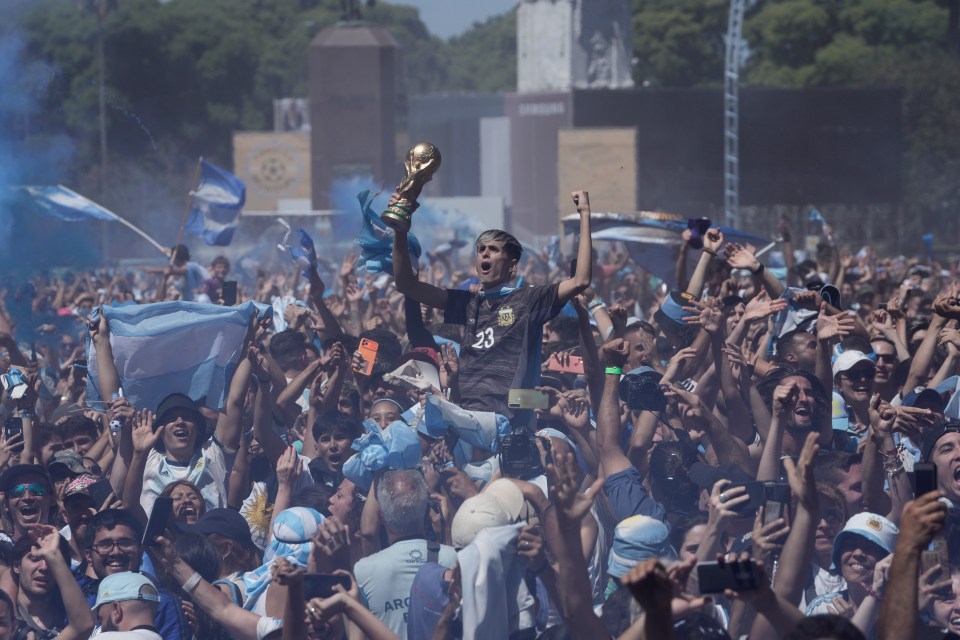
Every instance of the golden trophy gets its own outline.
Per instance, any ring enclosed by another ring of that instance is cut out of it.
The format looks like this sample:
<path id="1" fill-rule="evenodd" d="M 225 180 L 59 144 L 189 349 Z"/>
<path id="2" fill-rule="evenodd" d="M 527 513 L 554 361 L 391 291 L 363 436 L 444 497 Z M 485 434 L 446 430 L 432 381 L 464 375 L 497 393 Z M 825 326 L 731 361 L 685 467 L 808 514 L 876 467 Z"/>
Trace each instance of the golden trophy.
<path id="1" fill-rule="evenodd" d="M 430 142 L 420 142 L 408 150 L 404 164 L 408 175 L 397 186 L 395 197 L 381 216 L 381 220 L 388 226 L 396 230 L 409 231 L 411 224 L 412 215 L 418 206 L 417 199 L 426 183 L 430 181 L 433 175 L 439 168 L 441 164 L 441 155 L 439 149 Z"/>

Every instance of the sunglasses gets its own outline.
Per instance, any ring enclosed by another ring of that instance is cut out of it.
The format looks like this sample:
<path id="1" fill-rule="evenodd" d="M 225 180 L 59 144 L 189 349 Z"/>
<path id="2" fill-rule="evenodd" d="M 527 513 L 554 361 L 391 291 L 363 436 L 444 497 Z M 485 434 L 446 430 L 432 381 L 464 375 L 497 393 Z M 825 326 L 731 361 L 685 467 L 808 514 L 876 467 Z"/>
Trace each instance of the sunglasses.
<path id="1" fill-rule="evenodd" d="M 10 490 L 8 495 L 12 498 L 22 498 L 27 490 L 35 497 L 42 497 L 46 495 L 48 490 L 44 485 L 37 483 L 32 483 L 28 484 L 18 484 L 13 486 Z"/>
<path id="2" fill-rule="evenodd" d="M 876 354 L 876 358 L 878 362 L 897 362 L 897 356 L 893 354 Z"/>
<path id="3" fill-rule="evenodd" d="M 850 380 L 873 379 L 876 374 L 876 370 L 873 368 L 863 368 L 861 369 L 854 369 L 843 372 L 842 375 Z"/>

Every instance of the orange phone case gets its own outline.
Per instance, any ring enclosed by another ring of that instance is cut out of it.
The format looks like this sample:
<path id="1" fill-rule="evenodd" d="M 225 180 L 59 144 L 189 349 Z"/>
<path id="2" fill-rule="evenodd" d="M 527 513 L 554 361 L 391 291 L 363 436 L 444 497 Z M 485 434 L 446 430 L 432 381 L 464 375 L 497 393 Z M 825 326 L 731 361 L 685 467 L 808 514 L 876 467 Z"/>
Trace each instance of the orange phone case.
<path id="1" fill-rule="evenodd" d="M 547 365 L 547 371 L 563 373 L 584 374 L 583 358 L 579 356 L 570 356 L 568 365 L 564 365 L 556 354 L 552 354 L 549 359 Z"/>
<path id="2" fill-rule="evenodd" d="M 363 360 L 363 364 L 362 368 L 355 368 L 354 371 L 362 375 L 368 376 L 372 373 L 379 345 L 377 342 L 365 338 L 360 340 L 358 351 Z"/>

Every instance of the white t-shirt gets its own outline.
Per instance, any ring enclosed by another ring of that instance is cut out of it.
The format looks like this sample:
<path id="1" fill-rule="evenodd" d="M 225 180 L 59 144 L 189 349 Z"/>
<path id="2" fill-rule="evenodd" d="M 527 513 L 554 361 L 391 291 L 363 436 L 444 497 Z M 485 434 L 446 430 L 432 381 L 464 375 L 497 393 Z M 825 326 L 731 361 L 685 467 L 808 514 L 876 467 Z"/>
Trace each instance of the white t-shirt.
<path id="1" fill-rule="evenodd" d="M 353 570 L 362 595 L 371 611 L 402 640 L 407 639 L 407 616 L 412 585 L 418 571 L 428 560 L 427 540 L 421 539 L 398 541 L 386 549 L 358 561 Z M 453 568 L 457 563 L 457 553 L 452 547 L 441 544 L 437 561 L 442 567 Z"/>
<path id="2" fill-rule="evenodd" d="M 154 449 L 149 452 L 144 472 L 143 485 L 140 501 L 145 513 L 150 514 L 155 500 L 166 485 L 178 480 L 188 480 L 200 489 L 208 510 L 215 508 L 227 507 L 227 495 L 226 484 L 228 472 L 232 468 L 237 452 L 228 450 L 212 436 L 193 457 L 187 466 L 167 460 L 164 454 Z"/>

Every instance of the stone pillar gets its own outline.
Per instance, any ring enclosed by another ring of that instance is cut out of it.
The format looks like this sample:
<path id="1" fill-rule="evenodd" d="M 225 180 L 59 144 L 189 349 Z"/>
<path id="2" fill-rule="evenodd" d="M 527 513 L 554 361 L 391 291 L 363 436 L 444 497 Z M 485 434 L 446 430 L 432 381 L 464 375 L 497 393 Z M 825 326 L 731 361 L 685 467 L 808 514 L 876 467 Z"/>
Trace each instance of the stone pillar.
<path id="1" fill-rule="evenodd" d="M 309 81 L 311 142 L 312 205 L 314 209 L 330 208 L 329 191 L 333 179 L 369 175 L 378 183 L 395 184 L 404 173 L 397 163 L 396 142 L 396 123 L 398 108 L 404 103 L 399 81 L 400 68 L 399 45 L 390 33 L 382 28 L 354 22 L 341 24 L 320 31 L 309 46 Z"/>
<path id="2" fill-rule="evenodd" d="M 518 93 L 565 91 L 576 89 L 620 89 L 633 87 L 632 71 L 631 18 L 629 0 L 520 0 L 518 11 Z"/>

